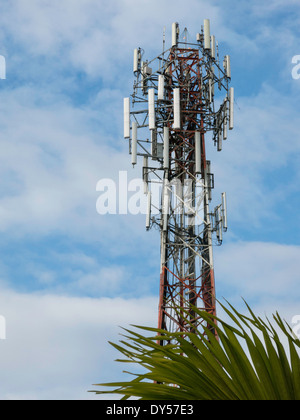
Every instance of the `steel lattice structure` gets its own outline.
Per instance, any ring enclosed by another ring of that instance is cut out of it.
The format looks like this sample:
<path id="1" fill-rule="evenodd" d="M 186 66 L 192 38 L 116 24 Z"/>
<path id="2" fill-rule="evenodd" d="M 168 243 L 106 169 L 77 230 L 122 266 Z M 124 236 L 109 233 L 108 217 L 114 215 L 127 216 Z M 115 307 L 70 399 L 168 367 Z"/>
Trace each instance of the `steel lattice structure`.
<path id="1" fill-rule="evenodd" d="M 228 54 L 221 63 L 215 37 L 210 35 L 210 22 L 206 19 L 194 43 L 187 42 L 187 29 L 183 33 L 184 40 L 180 41 L 179 25 L 175 22 L 172 27 L 172 46 L 165 51 L 165 36 L 163 52 L 152 61 L 144 61 L 142 48 L 134 50 L 134 69 L 135 79 L 133 93 L 130 98 L 124 98 L 124 137 L 129 139 L 130 152 L 133 166 L 137 163 L 137 156 L 143 156 L 143 176 L 148 205 L 146 224 L 147 230 L 154 226 L 159 227 L 161 238 L 161 264 L 158 327 L 170 331 L 190 331 L 199 327 L 202 321 L 195 316 L 193 306 L 203 309 L 212 314 L 216 314 L 214 266 L 213 268 L 213 241 L 221 245 L 223 232 L 227 230 L 226 193 L 222 194 L 222 203 L 211 211 L 210 206 L 214 184 L 214 177 L 211 171 L 211 163 L 207 159 L 205 146 L 206 138 L 209 134 L 218 151 L 222 150 L 223 140 L 227 139 L 228 129 L 233 129 L 233 114 L 234 90 L 228 87 L 231 79 L 230 60 Z M 160 202 L 154 202 L 153 195 L 158 185 L 160 189 Z M 186 309 L 190 315 L 187 322 L 180 309 Z M 225 90 L 225 97 L 221 102 L 217 94 Z"/>

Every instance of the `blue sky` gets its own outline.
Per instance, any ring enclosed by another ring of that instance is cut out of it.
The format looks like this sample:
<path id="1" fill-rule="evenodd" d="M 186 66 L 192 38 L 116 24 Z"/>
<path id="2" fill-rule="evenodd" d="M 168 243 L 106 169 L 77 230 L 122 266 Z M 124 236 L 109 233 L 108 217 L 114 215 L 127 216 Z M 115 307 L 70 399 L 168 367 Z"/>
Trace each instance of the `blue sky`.
<path id="1" fill-rule="evenodd" d="M 122 368 L 113 361 L 116 355 L 106 342 L 118 340 L 119 327 L 133 323 L 156 325 L 159 272 L 159 235 L 157 231 L 145 232 L 145 216 L 115 215 L 100 216 L 96 211 L 97 183 L 102 177 L 117 180 L 119 172 L 128 170 L 129 178 L 140 177 L 139 169 L 132 170 L 126 142 L 123 138 L 123 98 L 131 93 L 133 84 L 132 65 L 134 47 L 143 47 L 146 57 L 152 59 L 161 52 L 163 28 L 166 27 L 167 46 L 171 41 L 171 23 L 178 21 L 182 31 L 186 26 L 192 39 L 199 31 L 204 18 L 211 19 L 211 29 L 219 42 L 221 53 L 231 55 L 232 79 L 236 97 L 235 114 L 236 125 L 221 153 L 217 153 L 212 144 L 208 145 L 208 154 L 213 163 L 216 201 L 222 191 L 227 191 L 229 227 L 222 246 L 214 250 L 217 294 L 220 299 L 224 297 L 242 309 L 242 296 L 260 313 L 279 311 L 289 323 L 293 316 L 300 313 L 300 220 L 299 211 L 300 147 L 299 114 L 300 81 L 292 78 L 292 57 L 299 54 L 300 8 L 298 0 L 251 1 L 149 0 L 50 0 L 2 0 L 0 8 L 0 54 L 6 58 L 7 78 L 0 82 L 0 313 L 7 321 L 7 341 L 0 341 L 0 399 L 95 399 L 88 391 L 93 383 L 123 378 Z"/>

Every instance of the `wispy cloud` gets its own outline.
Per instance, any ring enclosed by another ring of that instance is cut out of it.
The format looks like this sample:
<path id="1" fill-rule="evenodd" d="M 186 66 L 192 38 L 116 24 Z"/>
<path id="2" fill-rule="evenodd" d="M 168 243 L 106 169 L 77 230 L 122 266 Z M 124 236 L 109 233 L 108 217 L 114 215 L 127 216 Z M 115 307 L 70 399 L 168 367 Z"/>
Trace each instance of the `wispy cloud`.
<path id="1" fill-rule="evenodd" d="M 120 377 L 120 369 L 112 364 L 115 354 L 107 340 L 118 341 L 121 330 L 118 325 L 127 326 L 135 322 L 138 313 L 140 323 L 146 325 L 153 325 L 156 321 L 156 298 L 126 299 L 96 299 L 61 297 L 53 295 L 44 295 L 20 294 L 7 290 L 2 290 L 0 301 L 1 313 L 5 317 L 7 325 L 7 341 L 0 341 L 1 354 L 0 365 L 2 376 L 0 391 L 2 399 L 45 399 L 56 400 L 65 399 L 76 400 L 94 398 L 88 391 L 93 388 L 92 383 L 110 380 L 111 376 Z"/>
<path id="2" fill-rule="evenodd" d="M 300 264 L 300 246 L 282 244 L 267 242 L 240 242 L 228 244 L 217 251 L 216 262 L 216 273 L 221 290 L 228 296 L 242 296 L 254 302 L 261 303 L 269 299 L 278 301 L 283 303 L 287 301 L 297 301 L 299 297 L 299 291 L 298 287 Z M 226 293 L 226 288 L 229 288 L 230 293 Z"/>

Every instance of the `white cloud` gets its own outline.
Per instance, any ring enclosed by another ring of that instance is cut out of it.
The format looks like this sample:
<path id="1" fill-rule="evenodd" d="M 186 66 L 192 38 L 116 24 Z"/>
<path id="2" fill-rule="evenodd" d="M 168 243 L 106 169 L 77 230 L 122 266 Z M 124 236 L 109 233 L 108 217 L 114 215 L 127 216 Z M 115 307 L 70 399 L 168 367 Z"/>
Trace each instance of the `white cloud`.
<path id="1" fill-rule="evenodd" d="M 299 332 L 298 325 L 293 324 L 300 314 L 300 307 L 299 303 L 300 295 L 299 284 L 300 274 L 300 246 L 263 242 L 241 242 L 226 243 L 221 247 L 215 250 L 215 276 L 217 299 L 227 307 L 227 301 L 243 314 L 248 316 L 248 310 L 244 302 L 244 299 L 256 315 L 264 319 L 268 318 L 275 327 L 276 325 L 272 315 L 278 312 L 281 318 L 292 327 L 296 327 Z M 219 307 L 217 313 L 219 317 L 231 323 L 224 311 Z M 282 343 L 286 345 L 285 339 Z"/>
<path id="2" fill-rule="evenodd" d="M 129 280 L 132 275 L 127 268 L 119 266 L 112 266 L 103 267 L 95 272 L 91 272 L 87 274 L 80 276 L 75 286 L 84 294 L 88 289 L 89 292 L 97 295 L 104 295 L 108 294 L 111 295 L 116 293 L 121 293 L 122 287 L 124 284 L 128 285 Z"/>
<path id="3" fill-rule="evenodd" d="M 231 294 L 235 297 L 238 295 L 256 302 L 262 303 L 274 300 L 284 306 L 285 302 L 295 301 L 299 300 L 299 293 L 300 251 L 300 247 L 295 245 L 286 245 L 274 243 L 254 242 L 244 242 L 228 243 L 216 250 L 216 256 L 215 260 L 217 281 L 221 290 L 225 293 L 227 298 Z"/>
<path id="4" fill-rule="evenodd" d="M 19 294 L 12 291 L 1 289 L 0 312 L 6 319 L 7 326 L 6 341 L 0 340 L 0 357 L 1 380 L 0 391 L 2 399 L 50 399 L 54 400 L 65 399 L 87 399 L 94 398 L 92 394 L 87 394 L 88 390 L 94 389 L 92 384 L 102 382 L 112 381 L 127 378 L 122 373 L 122 366 L 115 363 L 116 353 L 108 343 L 108 340 L 116 342 L 121 338 L 117 336 L 122 332 L 120 326 L 128 328 L 130 324 L 134 324 L 155 326 L 157 321 L 157 299 L 153 297 L 137 299 L 95 299 L 64 297 L 60 297 L 53 295 L 41 295 Z"/>
<path id="5" fill-rule="evenodd" d="M 281 0 L 275 0 L 271 2 L 266 3 L 262 3 L 262 2 L 255 0 L 257 1 L 252 2 L 252 9 L 253 11 L 257 16 L 264 17 L 271 14 L 275 12 L 285 11 L 287 7 L 292 6 L 298 6 L 299 8 L 299 4 L 297 0 L 289 0 L 285 1 Z"/>
<path id="6" fill-rule="evenodd" d="M 7 93 L 1 119 L 2 127 L 0 140 L 1 144 L 1 164 L 2 179 L 8 179 L 1 184 L 2 194 L 0 202 L 1 226 L 2 231 L 13 228 L 33 230 L 33 226 L 41 233 L 65 226 L 68 231 L 77 229 L 80 223 L 102 224 L 96 212 L 96 183 L 101 177 L 112 176 L 119 169 L 125 168 L 129 158 L 109 145 L 109 136 L 100 131 L 98 140 L 92 126 L 90 113 L 62 103 L 59 99 L 55 106 L 50 105 L 42 107 L 31 103 L 22 104 L 23 89 L 20 91 L 16 90 L 13 94 Z M 37 89 L 27 89 L 26 96 L 37 99 L 41 96 Z"/>

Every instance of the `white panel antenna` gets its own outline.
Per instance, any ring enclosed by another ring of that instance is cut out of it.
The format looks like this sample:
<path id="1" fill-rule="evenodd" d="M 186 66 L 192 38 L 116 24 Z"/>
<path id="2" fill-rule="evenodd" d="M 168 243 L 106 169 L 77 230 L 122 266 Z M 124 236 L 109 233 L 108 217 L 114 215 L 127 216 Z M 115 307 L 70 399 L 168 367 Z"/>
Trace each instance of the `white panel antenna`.
<path id="1" fill-rule="evenodd" d="M 222 205 L 223 221 L 223 225 L 224 231 L 227 231 L 228 227 L 227 218 L 227 203 L 226 192 L 225 192 L 223 193 L 222 194 Z"/>
<path id="2" fill-rule="evenodd" d="M 231 67 L 230 56 L 228 55 L 226 55 L 224 61 L 224 67 L 226 72 L 226 76 L 230 79 L 231 79 Z"/>
<path id="3" fill-rule="evenodd" d="M 164 185 L 163 202 L 162 212 L 163 220 L 163 231 L 167 231 L 168 227 L 168 216 L 169 212 L 170 200 L 168 186 L 168 181 L 165 181 Z"/>
<path id="4" fill-rule="evenodd" d="M 200 133 L 201 132 L 197 131 L 195 133 L 195 172 L 196 174 L 200 174 L 201 172 L 201 138 Z"/>
<path id="5" fill-rule="evenodd" d="M 173 129 L 180 129 L 181 127 L 181 122 L 180 103 L 180 88 L 177 88 L 173 89 L 173 100 L 174 120 Z"/>
<path id="6" fill-rule="evenodd" d="M 132 164 L 133 166 L 137 164 L 137 124 L 138 123 L 134 122 L 132 124 L 132 144 L 131 148 L 132 160 Z"/>
<path id="7" fill-rule="evenodd" d="M 130 138 L 130 98 L 124 98 L 124 138 Z"/>
<path id="8" fill-rule="evenodd" d="M 138 72 L 139 57 L 139 53 L 137 47 L 134 51 L 134 57 L 133 68 L 133 72 L 136 73 Z"/>
<path id="9" fill-rule="evenodd" d="M 205 19 L 204 22 L 204 49 L 206 50 L 210 50 L 211 48 L 210 28 L 210 21 L 209 19 Z"/>
<path id="10" fill-rule="evenodd" d="M 163 101 L 164 100 L 165 90 L 165 77 L 163 75 L 159 75 L 158 78 L 158 99 L 159 101 Z"/>
<path id="11" fill-rule="evenodd" d="M 163 165 L 164 169 L 169 169 L 169 127 L 164 126 L 164 148 L 163 161 Z"/>
<path id="12" fill-rule="evenodd" d="M 216 57 L 216 42 L 215 37 L 213 34 L 211 37 L 211 57 L 215 59 Z"/>
<path id="13" fill-rule="evenodd" d="M 149 119 L 149 128 L 150 130 L 154 130 L 156 128 L 155 117 L 155 90 L 153 89 L 149 89 L 148 94 L 148 101 Z"/>
<path id="14" fill-rule="evenodd" d="M 172 26 L 172 47 L 175 47 L 177 45 L 179 36 L 179 24 L 177 23 L 173 23 Z"/>

